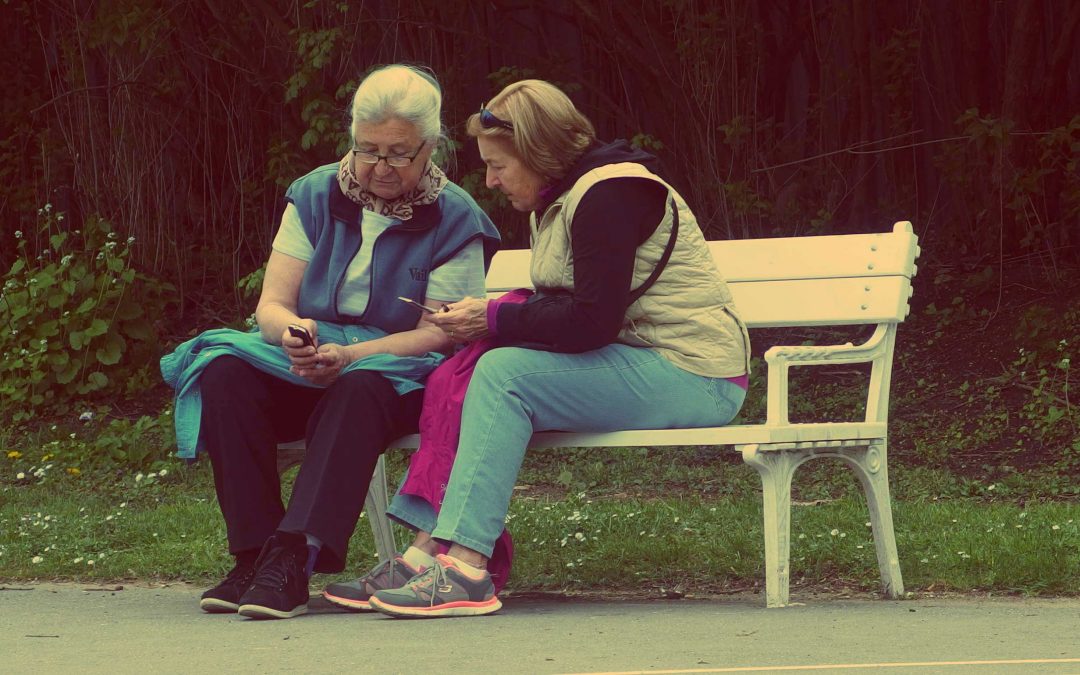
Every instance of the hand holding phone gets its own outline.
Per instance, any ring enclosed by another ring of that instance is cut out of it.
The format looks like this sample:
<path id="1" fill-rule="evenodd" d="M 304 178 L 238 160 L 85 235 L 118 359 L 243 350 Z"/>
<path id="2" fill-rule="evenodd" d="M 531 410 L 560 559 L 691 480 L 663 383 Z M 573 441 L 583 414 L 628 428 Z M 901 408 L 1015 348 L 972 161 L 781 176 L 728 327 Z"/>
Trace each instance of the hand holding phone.
<path id="1" fill-rule="evenodd" d="M 290 335 L 300 339 L 303 341 L 304 346 L 314 347 L 314 340 L 307 329 L 297 324 L 289 324 L 287 328 Z"/>
<path id="2" fill-rule="evenodd" d="M 422 304 L 406 297 L 399 296 L 398 299 L 408 304 L 417 308 L 426 313 L 433 314 L 443 311 L 448 311 L 445 305 L 440 309 L 433 308 Z"/>

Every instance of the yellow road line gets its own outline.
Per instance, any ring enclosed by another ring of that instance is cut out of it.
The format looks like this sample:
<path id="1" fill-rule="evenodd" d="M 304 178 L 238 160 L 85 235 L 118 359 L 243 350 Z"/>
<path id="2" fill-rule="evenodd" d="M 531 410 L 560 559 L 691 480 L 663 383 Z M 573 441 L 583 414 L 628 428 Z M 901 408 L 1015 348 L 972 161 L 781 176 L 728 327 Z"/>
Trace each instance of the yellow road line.
<path id="1" fill-rule="evenodd" d="M 718 673 L 777 672 L 853 669 L 935 667 L 954 666 L 1024 665 L 1080 663 L 1080 658 L 1064 658 L 1060 659 L 1014 659 L 992 660 L 900 662 L 849 664 L 818 664 L 779 666 L 750 666 L 700 669 L 691 669 L 620 671 L 580 673 L 576 675 L 680 675 Z"/>

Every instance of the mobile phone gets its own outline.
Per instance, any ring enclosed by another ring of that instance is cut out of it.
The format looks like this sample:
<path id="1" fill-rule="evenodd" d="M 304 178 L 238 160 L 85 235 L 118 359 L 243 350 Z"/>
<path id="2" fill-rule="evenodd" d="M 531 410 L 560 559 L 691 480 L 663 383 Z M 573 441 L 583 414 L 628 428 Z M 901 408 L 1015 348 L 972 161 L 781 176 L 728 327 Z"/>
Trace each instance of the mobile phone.
<path id="1" fill-rule="evenodd" d="M 302 339 L 304 346 L 309 346 L 314 347 L 314 342 L 308 330 L 302 326 L 295 324 L 288 324 L 288 330 L 291 336 Z"/>
<path id="2" fill-rule="evenodd" d="M 424 312 L 432 314 L 437 313 L 444 310 L 437 309 L 424 305 L 409 298 L 401 296 L 399 296 L 398 299 L 423 311 Z"/>

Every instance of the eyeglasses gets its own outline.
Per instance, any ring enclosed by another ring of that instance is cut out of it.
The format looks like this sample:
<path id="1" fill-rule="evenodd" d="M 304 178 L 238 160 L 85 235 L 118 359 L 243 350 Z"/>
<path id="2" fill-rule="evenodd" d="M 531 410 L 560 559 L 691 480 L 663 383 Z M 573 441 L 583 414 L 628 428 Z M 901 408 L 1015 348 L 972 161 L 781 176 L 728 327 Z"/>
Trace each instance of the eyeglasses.
<path id="1" fill-rule="evenodd" d="M 411 156 L 401 155 L 381 155 L 368 151 L 362 151 L 355 148 L 351 150 L 354 159 L 364 164 L 375 165 L 381 160 L 385 161 L 388 166 L 398 168 L 409 167 L 427 144 L 425 141 Z"/>
<path id="2" fill-rule="evenodd" d="M 485 107 L 487 104 L 481 104 L 479 120 L 482 127 L 487 129 L 494 128 L 502 128 L 511 131 L 515 129 L 511 122 L 501 119 Z"/>

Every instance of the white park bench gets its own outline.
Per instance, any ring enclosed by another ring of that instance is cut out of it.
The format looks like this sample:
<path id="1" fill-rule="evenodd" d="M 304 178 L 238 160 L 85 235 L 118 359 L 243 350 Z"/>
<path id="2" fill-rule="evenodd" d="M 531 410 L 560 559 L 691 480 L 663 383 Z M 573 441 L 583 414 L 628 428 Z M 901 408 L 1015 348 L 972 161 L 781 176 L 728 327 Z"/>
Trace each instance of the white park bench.
<path id="1" fill-rule="evenodd" d="M 816 457 L 837 457 L 852 466 L 866 494 L 884 595 L 894 599 L 904 595 L 893 527 L 887 465 L 888 405 L 897 324 L 906 318 L 919 249 L 910 221 L 896 222 L 891 233 L 718 241 L 709 242 L 710 249 L 734 296 L 737 308 L 754 335 L 754 328 L 859 325 L 877 326 L 865 343 L 821 346 L 772 346 L 764 353 L 768 369 L 766 422 L 707 428 L 639 430 L 604 433 L 544 432 L 533 434 L 530 449 L 577 447 L 732 446 L 762 477 L 767 607 L 779 607 L 789 604 L 791 480 L 799 465 Z M 793 423 L 788 419 L 789 369 L 793 366 L 872 363 L 863 419 L 819 423 Z M 365 504 L 380 560 L 395 556 L 396 544 L 386 513 L 387 493 L 384 465 L 380 458 Z M 529 287 L 529 250 L 504 250 L 496 254 L 486 279 L 491 298 L 515 288 Z M 279 466 L 283 469 L 299 460 L 303 442 L 280 445 Z M 418 447 L 418 434 L 397 439 L 390 447 L 412 449 Z"/>

